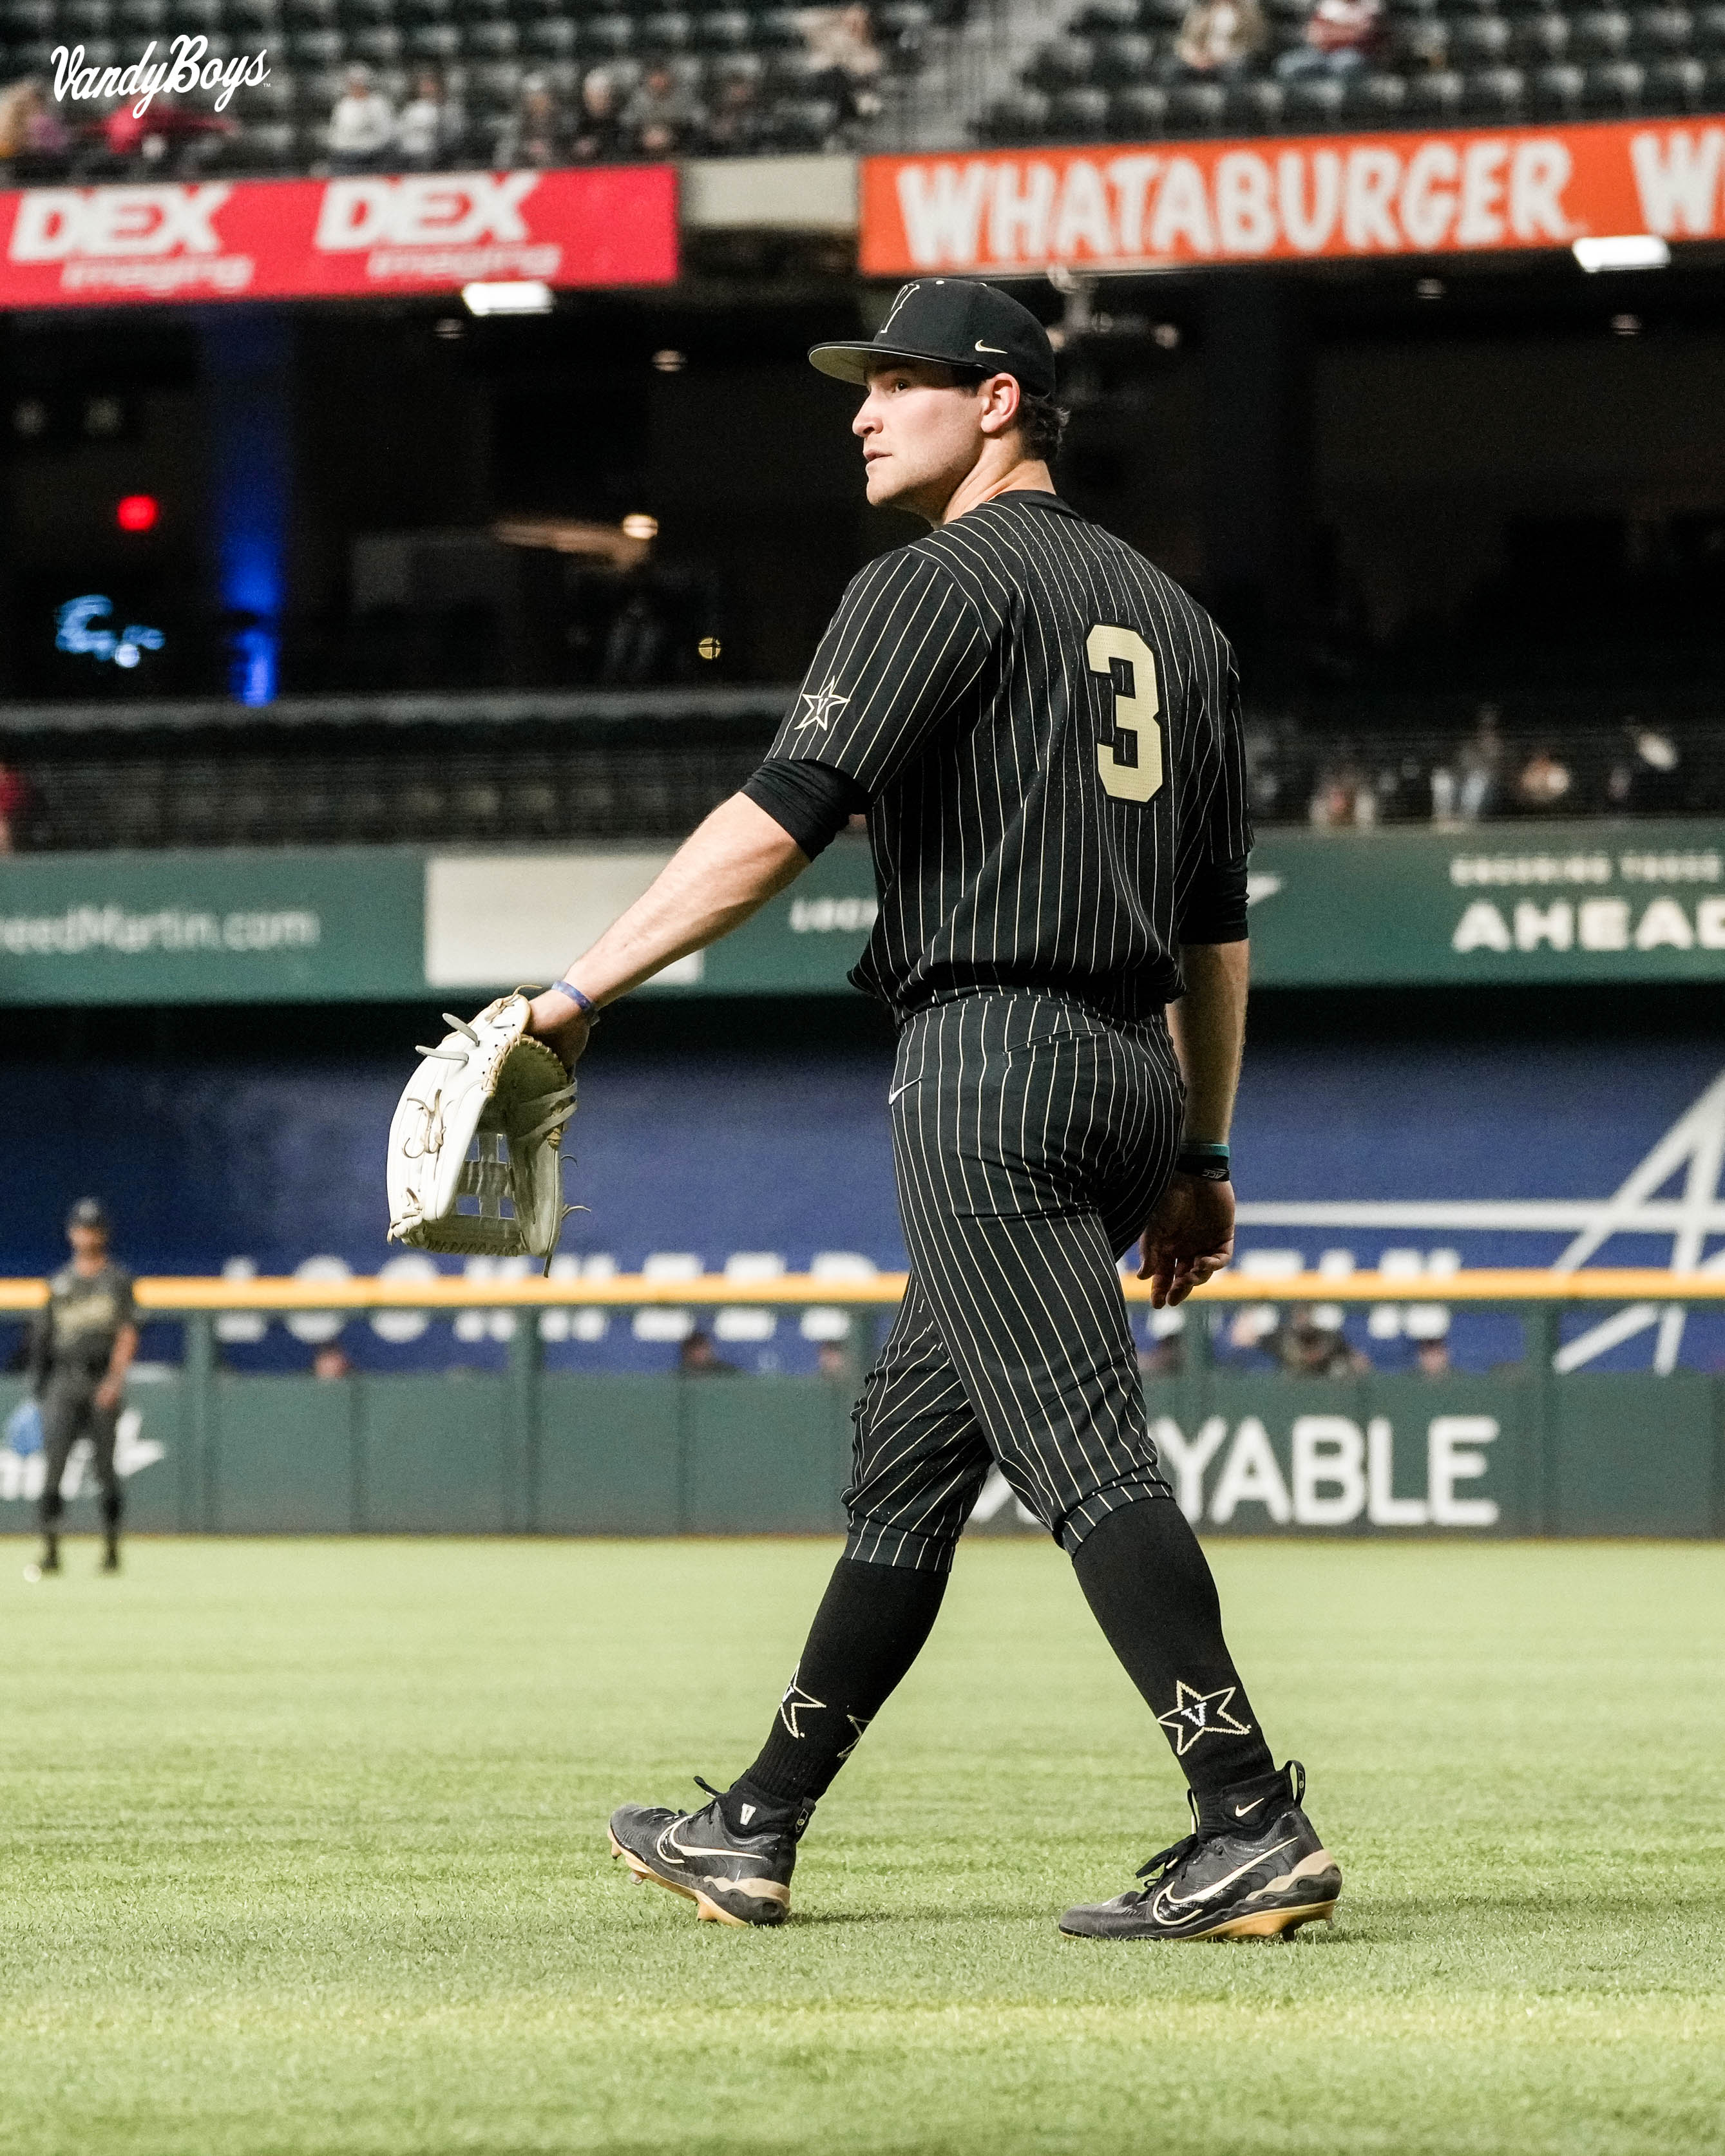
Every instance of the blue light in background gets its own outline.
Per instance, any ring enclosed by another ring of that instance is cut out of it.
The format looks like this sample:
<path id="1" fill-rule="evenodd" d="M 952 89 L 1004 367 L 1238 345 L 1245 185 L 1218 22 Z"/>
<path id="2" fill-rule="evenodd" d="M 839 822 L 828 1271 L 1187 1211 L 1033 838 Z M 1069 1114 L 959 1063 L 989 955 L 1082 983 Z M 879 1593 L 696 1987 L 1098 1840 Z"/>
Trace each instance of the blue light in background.
<path id="1" fill-rule="evenodd" d="M 285 309 L 242 305 L 211 306 L 199 311 L 199 332 L 209 424 L 209 485 L 216 593 L 223 610 L 253 618 L 229 636 L 228 675 L 229 696 L 246 706 L 267 705 L 276 696 L 281 622 L 286 603 L 291 464 L 291 327 Z"/>

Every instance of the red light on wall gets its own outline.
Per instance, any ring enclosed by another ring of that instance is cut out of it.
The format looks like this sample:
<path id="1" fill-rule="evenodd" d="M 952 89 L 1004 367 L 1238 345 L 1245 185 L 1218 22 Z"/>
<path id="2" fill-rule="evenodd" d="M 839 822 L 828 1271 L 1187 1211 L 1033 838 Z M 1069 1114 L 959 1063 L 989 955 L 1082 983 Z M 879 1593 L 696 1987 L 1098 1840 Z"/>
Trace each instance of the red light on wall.
<path id="1" fill-rule="evenodd" d="M 157 524 L 160 507 L 156 498 L 148 495 L 129 495 L 121 499 L 116 507 L 116 521 L 121 529 L 128 532 L 139 533 L 149 531 Z"/>

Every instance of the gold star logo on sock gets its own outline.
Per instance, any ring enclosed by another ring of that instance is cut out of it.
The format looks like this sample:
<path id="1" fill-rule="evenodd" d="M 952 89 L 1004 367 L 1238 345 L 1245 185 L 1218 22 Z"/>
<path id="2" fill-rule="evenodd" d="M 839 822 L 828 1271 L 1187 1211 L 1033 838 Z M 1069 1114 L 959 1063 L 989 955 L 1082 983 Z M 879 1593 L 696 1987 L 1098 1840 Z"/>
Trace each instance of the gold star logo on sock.
<path id="1" fill-rule="evenodd" d="M 1182 1757 L 1204 1736 L 1249 1736 L 1253 1728 L 1230 1713 L 1229 1706 L 1238 1687 L 1229 1684 L 1207 1694 L 1188 1686 L 1184 1681 L 1177 1681 L 1177 1701 L 1173 1708 L 1156 1718 L 1173 1740 L 1177 1758 Z"/>

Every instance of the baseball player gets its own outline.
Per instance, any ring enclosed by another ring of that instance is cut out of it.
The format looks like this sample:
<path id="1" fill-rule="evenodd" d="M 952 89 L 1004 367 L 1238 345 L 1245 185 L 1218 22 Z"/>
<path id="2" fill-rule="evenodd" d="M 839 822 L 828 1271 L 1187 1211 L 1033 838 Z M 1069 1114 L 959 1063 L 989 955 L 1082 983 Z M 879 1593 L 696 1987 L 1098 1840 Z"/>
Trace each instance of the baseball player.
<path id="1" fill-rule="evenodd" d="M 40 1516 L 44 1543 L 40 1573 L 59 1572 L 59 1523 L 63 1511 L 61 1483 L 73 1445 L 80 1436 L 91 1440 L 106 1533 L 102 1570 L 118 1571 L 122 1495 L 116 1466 L 116 1431 L 126 1378 L 138 1343 L 131 1276 L 109 1257 L 109 1220 L 99 1200 L 86 1198 L 75 1204 L 66 1223 L 72 1261 L 49 1281 L 49 1299 L 33 1321 L 28 1354 L 32 1388 L 42 1405 L 45 1472 Z"/>
<path id="2" fill-rule="evenodd" d="M 1149 1884 L 1062 1917 L 1066 1933 L 1120 1940 L 1280 1933 L 1334 1910 L 1341 1873 L 1303 1813 L 1304 1769 L 1276 1764 L 1223 1637 L 1214 1582 L 1151 1444 L 1117 1260 L 1135 1244 L 1156 1305 L 1177 1303 L 1230 1260 L 1233 1211 L 1227 1142 L 1244 1026 L 1248 827 L 1238 690 L 1228 648 L 1205 613 L 1156 568 L 1058 496 L 1048 470 L 1062 425 L 1048 336 L 1019 303 L 979 282 L 927 279 L 905 285 L 872 341 L 816 346 L 812 364 L 867 391 L 855 418 L 870 503 L 914 511 L 930 529 L 853 579 L 760 771 L 694 833 L 650 890 L 533 1007 L 533 1029 L 573 1063 L 600 1007 L 744 921 L 802 870 L 856 811 L 868 817 L 881 910 L 853 982 L 885 1003 L 899 1027 L 888 1106 L 911 1281 L 857 1406 L 847 1544 L 757 1760 L 693 1814 L 626 1804 L 611 1820 L 612 1847 L 636 1873 L 693 1899 L 702 1917 L 758 1925 L 784 1920 L 797 1845 L 816 1803 L 922 1647 L 938 1612 L 958 1537 L 992 1462 L 1068 1553 L 1100 1627 L 1166 1733 L 1188 1782 L 1194 1831 L 1143 1867 Z"/>

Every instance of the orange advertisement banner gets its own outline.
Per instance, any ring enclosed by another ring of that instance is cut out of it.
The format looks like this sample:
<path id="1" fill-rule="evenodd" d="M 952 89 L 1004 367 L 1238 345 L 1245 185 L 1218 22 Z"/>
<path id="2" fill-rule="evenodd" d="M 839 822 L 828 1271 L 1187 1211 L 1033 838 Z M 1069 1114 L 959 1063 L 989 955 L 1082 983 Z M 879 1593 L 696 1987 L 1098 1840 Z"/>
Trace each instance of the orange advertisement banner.
<path id="1" fill-rule="evenodd" d="M 872 158 L 864 162 L 860 267 L 880 276 L 940 271 L 1012 273 L 1054 264 L 1125 268 L 1280 259 L 1403 256 L 1564 247 L 1579 237 L 1653 234 L 1671 239 L 1725 235 L 1725 122 L 1598 125 L 1074 147 Z"/>

